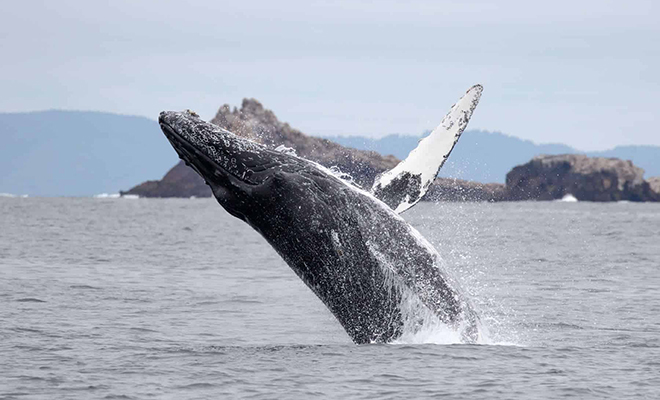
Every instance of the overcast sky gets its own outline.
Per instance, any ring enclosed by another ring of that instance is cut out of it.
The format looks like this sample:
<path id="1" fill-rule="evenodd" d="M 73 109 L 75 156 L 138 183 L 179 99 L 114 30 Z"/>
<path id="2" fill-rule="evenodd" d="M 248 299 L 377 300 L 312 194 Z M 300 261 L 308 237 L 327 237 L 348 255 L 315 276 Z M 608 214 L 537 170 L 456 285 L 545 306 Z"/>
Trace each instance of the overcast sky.
<path id="1" fill-rule="evenodd" d="M 660 144 L 658 117 L 660 102 L 660 1 L 461 1 L 292 2 L 120 0 L 106 1 L 19 1 L 3 3 L 0 30 L 0 112 L 54 109 L 98 110 L 156 118 L 160 110 L 190 108 L 210 119 L 222 104 L 239 105 L 243 97 L 255 97 L 280 118 L 307 133 L 321 135 L 364 135 L 377 137 L 392 133 L 417 134 L 438 124 L 451 105 L 474 83 L 483 83 L 486 91 L 469 127 L 497 131 L 542 143 L 562 142 L 584 150 L 601 150 L 621 144 Z"/>

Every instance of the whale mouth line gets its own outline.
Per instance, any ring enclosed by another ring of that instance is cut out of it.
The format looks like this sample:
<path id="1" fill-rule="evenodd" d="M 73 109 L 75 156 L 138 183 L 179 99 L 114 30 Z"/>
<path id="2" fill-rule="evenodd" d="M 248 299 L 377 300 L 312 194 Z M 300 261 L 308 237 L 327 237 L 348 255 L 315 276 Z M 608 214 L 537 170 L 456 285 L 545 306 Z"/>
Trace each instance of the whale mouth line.
<path id="1" fill-rule="evenodd" d="M 161 129 L 179 156 L 187 165 L 195 170 L 200 176 L 204 178 L 208 185 L 211 178 L 222 178 L 229 179 L 230 182 L 239 181 L 244 184 L 255 185 L 255 183 L 241 179 L 200 150 L 189 141 L 178 133 L 168 124 L 163 121 L 159 122 Z"/>

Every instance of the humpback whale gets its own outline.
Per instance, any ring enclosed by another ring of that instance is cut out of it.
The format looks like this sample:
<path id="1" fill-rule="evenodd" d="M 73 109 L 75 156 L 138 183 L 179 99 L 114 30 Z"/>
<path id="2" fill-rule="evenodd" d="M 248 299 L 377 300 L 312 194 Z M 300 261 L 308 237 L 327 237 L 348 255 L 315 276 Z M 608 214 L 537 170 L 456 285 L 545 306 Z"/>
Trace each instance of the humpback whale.
<path id="1" fill-rule="evenodd" d="M 329 309 L 355 343 L 388 343 L 408 332 L 417 332 L 431 322 L 446 325 L 460 333 L 463 342 L 472 343 L 479 339 L 479 319 L 457 283 L 441 269 L 439 254 L 427 240 L 398 214 L 418 202 L 429 187 L 428 168 L 436 174 L 465 127 L 481 93 L 481 86 L 475 86 L 454 106 L 441 125 L 412 152 L 407 163 L 379 176 L 371 193 L 341 179 L 330 170 L 314 162 L 258 144 L 205 121 L 193 112 L 162 112 L 159 117 L 160 127 L 178 155 L 204 179 L 220 205 L 233 216 L 244 221 L 262 235 L 291 268 Z M 423 157 L 430 142 L 436 151 L 431 159 Z M 438 136 L 443 136 L 442 146 L 438 145 Z"/>

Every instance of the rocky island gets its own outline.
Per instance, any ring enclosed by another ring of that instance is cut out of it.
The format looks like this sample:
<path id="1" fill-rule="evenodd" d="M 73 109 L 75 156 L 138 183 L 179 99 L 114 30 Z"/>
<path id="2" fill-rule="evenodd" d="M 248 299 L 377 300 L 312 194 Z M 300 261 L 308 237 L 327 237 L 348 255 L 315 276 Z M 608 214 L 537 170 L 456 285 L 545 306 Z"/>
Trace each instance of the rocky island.
<path id="1" fill-rule="evenodd" d="M 643 180 L 644 170 L 633 165 L 632 161 L 626 161 L 614 158 L 590 157 L 584 155 L 572 154 L 570 155 L 542 155 L 535 157 L 528 163 L 515 167 L 507 174 L 506 179 L 507 200 L 549 200 L 560 199 L 564 196 L 569 194 L 582 201 L 606 202 L 611 201 L 660 201 L 660 194 L 657 185 L 660 178 L 651 178 L 650 182 Z"/>
<path id="2" fill-rule="evenodd" d="M 560 199 L 569 194 L 582 201 L 660 201 L 660 177 L 650 178 L 647 182 L 643 177 L 644 171 L 628 161 L 612 158 L 588 157 L 584 155 L 569 154 L 565 155 L 538 155 L 527 163 L 514 168 L 506 175 L 506 184 L 473 182 L 455 179 L 437 178 L 427 194 L 424 200 L 439 201 L 495 201 L 550 200 Z M 239 135 L 273 148 L 281 145 L 294 149 L 298 155 L 317 162 L 327 167 L 334 167 L 351 175 L 356 183 L 369 189 L 377 174 L 393 168 L 400 160 L 391 155 L 382 155 L 372 151 L 359 150 L 342 146 L 329 140 L 307 135 L 278 120 L 274 113 L 254 99 L 244 99 L 240 109 L 231 109 L 229 105 L 222 106 L 211 122 Z M 120 194 L 146 197 L 210 197 L 211 192 L 202 179 L 190 168 L 180 161 L 161 180 L 145 182 Z"/>

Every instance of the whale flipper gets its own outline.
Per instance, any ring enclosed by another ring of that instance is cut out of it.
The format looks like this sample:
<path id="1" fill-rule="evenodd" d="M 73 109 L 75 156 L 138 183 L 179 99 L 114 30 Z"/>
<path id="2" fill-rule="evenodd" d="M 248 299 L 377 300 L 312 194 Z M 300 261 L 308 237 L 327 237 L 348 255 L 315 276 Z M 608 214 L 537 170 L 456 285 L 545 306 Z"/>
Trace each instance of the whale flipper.
<path id="1" fill-rule="evenodd" d="M 412 150 L 406 159 L 402 161 L 395 167 L 377 177 L 371 190 L 374 196 L 385 203 L 398 213 L 405 211 L 420 201 L 431 185 L 465 129 L 480 99 L 483 89 L 482 85 L 474 85 L 466 93 L 451 109 L 438 126 L 434 129 L 430 135 L 421 140 L 416 148 Z"/>

